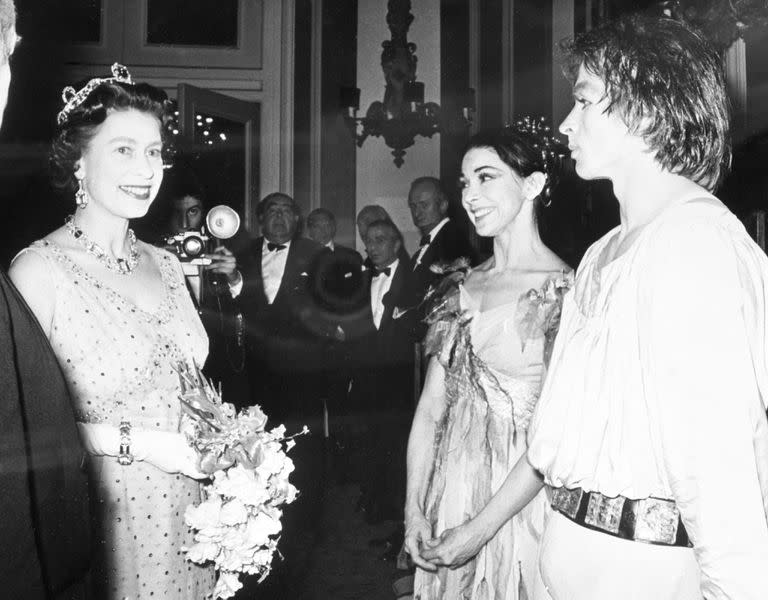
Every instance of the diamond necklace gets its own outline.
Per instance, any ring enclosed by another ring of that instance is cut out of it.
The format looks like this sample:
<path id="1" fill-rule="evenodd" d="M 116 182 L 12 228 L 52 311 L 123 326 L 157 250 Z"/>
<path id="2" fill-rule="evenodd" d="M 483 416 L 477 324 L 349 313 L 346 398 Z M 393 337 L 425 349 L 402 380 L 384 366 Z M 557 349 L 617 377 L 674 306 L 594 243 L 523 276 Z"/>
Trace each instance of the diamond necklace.
<path id="1" fill-rule="evenodd" d="M 127 232 L 129 240 L 130 250 L 129 258 L 112 258 L 97 244 L 91 240 L 83 231 L 74 224 L 74 215 L 70 215 L 65 219 L 65 224 L 68 231 L 83 248 L 89 253 L 96 257 L 107 269 L 123 275 L 127 275 L 133 272 L 139 261 L 139 253 L 137 247 L 137 240 L 133 230 L 129 228 Z"/>

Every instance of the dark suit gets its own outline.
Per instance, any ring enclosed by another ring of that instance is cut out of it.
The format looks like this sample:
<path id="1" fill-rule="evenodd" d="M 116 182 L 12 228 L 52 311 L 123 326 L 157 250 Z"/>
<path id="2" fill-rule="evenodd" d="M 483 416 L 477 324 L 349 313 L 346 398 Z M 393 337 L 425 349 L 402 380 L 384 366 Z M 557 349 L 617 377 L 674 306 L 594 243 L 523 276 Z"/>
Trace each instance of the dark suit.
<path id="1" fill-rule="evenodd" d="M 414 308 L 419 306 L 430 286 L 437 281 L 440 276 L 431 271 L 430 267 L 435 264 L 452 262 L 458 258 L 465 257 L 469 259 L 471 265 L 475 265 L 477 257 L 466 234 L 453 220 L 449 220 L 432 239 L 418 264 L 417 261 L 421 248 L 417 250 L 411 258 L 410 265 L 411 271 L 407 290 L 404 294 L 403 308 L 407 307 Z M 421 341 L 426 333 L 426 327 L 422 323 L 424 316 L 423 306 L 416 310 L 411 310 L 407 317 L 413 341 Z"/>
<path id="2" fill-rule="evenodd" d="M 318 337 L 312 329 L 312 304 L 309 292 L 309 277 L 314 259 L 323 247 L 311 240 L 302 238 L 294 239 L 287 248 L 278 252 L 287 252 L 284 271 L 273 303 L 269 304 L 265 291 L 262 267 L 263 237 L 258 237 L 237 258 L 243 279 L 243 289 L 239 298 L 246 326 L 247 368 L 253 403 L 261 405 L 269 418 L 269 427 L 284 423 L 288 434 L 296 433 L 305 424 L 309 426 L 311 435 L 299 437 L 290 455 L 296 467 L 290 481 L 301 491 L 298 500 L 285 510 L 279 550 L 285 557 L 285 561 L 275 561 L 275 570 L 263 584 L 256 585 L 256 577 L 238 594 L 238 598 L 290 598 L 296 595 L 294 587 L 306 570 L 309 550 L 320 519 L 324 473 L 322 410 L 322 373 L 324 340 Z"/>
<path id="3" fill-rule="evenodd" d="M 409 266 L 401 260 L 392 276 L 390 287 L 382 300 L 384 308 L 378 330 L 374 323 L 370 297 L 372 284 L 375 271 L 370 269 L 363 272 L 367 295 L 365 307 L 357 321 L 349 326 L 349 335 L 359 340 L 356 361 L 365 369 L 373 369 L 379 380 L 366 396 L 370 397 L 375 406 L 413 406 L 412 393 L 404 387 L 402 374 L 410 376 L 413 354 L 413 344 L 408 334 L 407 323 L 400 318 L 395 318 L 395 310 L 404 304 L 409 278 Z M 400 373 L 400 377 L 389 378 L 386 373 L 389 369 Z"/>
<path id="4" fill-rule="evenodd" d="M 369 294 L 368 309 L 362 325 L 367 331 L 361 338 L 358 355 L 364 363 L 358 368 L 353 387 L 353 402 L 368 421 L 369 429 L 367 436 L 369 441 L 363 480 L 363 505 L 371 523 L 386 518 L 403 519 L 401 514 L 405 487 L 405 456 L 414 403 L 413 392 L 413 362 L 414 346 L 409 334 L 406 321 L 395 317 L 395 311 L 402 302 L 402 295 L 406 290 L 410 265 L 400 262 L 392 277 L 390 288 L 383 298 L 383 311 L 379 329 L 375 327 L 370 300 L 370 292 L 374 271 L 366 271 Z"/>
<path id="5" fill-rule="evenodd" d="M 59 596 L 84 576 L 89 564 L 90 542 L 87 477 L 81 466 L 84 456 L 79 440 L 69 396 L 62 373 L 46 338 L 13 285 L 0 272 L 0 449 L 0 538 L 4 549 L 0 563 L 0 590 L 4 598 L 45 599 Z"/>
<path id="6" fill-rule="evenodd" d="M 311 327 L 311 302 L 308 290 L 309 275 L 314 259 L 323 247 L 311 240 L 300 238 L 292 241 L 287 249 L 278 252 L 288 252 L 281 282 L 273 302 L 269 304 L 265 291 L 262 270 L 262 253 L 264 238 L 258 237 L 246 252 L 237 257 L 243 278 L 243 288 L 239 299 L 245 324 L 249 375 L 253 402 L 260 404 L 275 418 L 306 417 L 306 412 L 302 410 L 308 398 L 299 397 L 302 391 L 294 386 L 303 376 L 318 372 L 321 355 L 317 344 L 318 340 Z"/>

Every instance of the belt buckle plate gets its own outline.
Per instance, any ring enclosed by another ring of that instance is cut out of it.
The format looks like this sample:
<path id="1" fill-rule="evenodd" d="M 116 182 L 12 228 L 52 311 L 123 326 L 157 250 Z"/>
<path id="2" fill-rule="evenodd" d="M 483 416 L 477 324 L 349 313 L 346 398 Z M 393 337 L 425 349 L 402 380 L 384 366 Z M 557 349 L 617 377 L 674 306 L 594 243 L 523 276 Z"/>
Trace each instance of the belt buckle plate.
<path id="1" fill-rule="evenodd" d="M 618 496 L 614 498 L 608 497 L 596 492 L 591 492 L 585 517 L 585 524 L 595 527 L 614 534 L 618 533 L 623 508 L 626 499 L 622 496 Z"/>
<path id="2" fill-rule="evenodd" d="M 634 538 L 640 541 L 660 543 L 674 545 L 677 536 L 679 521 L 679 512 L 674 501 L 652 497 L 648 497 L 637 501 L 635 507 L 635 519 Z"/>
<path id="3" fill-rule="evenodd" d="M 570 489 L 563 487 L 558 487 L 553 490 L 552 506 L 557 510 L 563 513 L 571 519 L 575 519 L 583 496 L 583 489 L 579 488 L 575 489 Z"/>

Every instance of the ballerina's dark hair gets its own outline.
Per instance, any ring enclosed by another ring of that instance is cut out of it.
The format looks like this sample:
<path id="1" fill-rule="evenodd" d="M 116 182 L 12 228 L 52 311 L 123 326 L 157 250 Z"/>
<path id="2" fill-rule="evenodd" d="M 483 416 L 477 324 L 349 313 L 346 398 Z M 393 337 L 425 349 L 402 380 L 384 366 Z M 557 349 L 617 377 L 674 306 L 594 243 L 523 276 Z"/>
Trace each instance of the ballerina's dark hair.
<path id="1" fill-rule="evenodd" d="M 93 89 L 82 103 L 68 112 L 66 120 L 58 126 L 57 134 L 53 141 L 49 158 L 54 183 L 57 187 L 73 191 L 78 188 L 75 174 L 77 162 L 81 159 L 83 152 L 111 111 L 135 110 L 155 116 L 159 120 L 165 163 L 171 154 L 170 134 L 168 128 L 168 123 L 171 117 L 167 95 L 162 90 L 145 83 L 133 84 L 113 81 L 102 83 Z"/>
<path id="2" fill-rule="evenodd" d="M 730 106 L 725 87 L 722 61 L 714 49 L 700 34 L 681 22 L 668 18 L 637 14 L 620 18 L 593 29 L 561 44 L 565 57 L 564 71 L 571 81 L 575 81 L 581 66 L 604 81 L 609 102 L 607 112 L 616 111 L 632 132 L 642 137 L 664 169 L 688 178 L 711 191 L 715 189 L 726 173 L 730 163 Z"/>

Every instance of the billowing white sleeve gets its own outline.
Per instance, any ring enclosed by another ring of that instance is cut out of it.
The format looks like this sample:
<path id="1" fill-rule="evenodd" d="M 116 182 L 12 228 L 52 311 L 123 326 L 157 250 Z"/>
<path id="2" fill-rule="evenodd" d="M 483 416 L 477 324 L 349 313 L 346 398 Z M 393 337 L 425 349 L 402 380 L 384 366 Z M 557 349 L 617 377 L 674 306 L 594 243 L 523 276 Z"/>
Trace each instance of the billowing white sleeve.
<path id="1" fill-rule="evenodd" d="M 638 335 L 648 409 L 653 424 L 651 433 L 661 445 L 663 464 L 658 465 L 669 484 L 694 547 L 702 575 L 702 593 L 707 600 L 763 600 L 768 598 L 768 527 L 764 494 L 768 469 L 768 434 L 765 414 L 756 379 L 744 315 L 755 301 L 739 278 L 739 244 L 733 242 L 734 230 L 710 218 L 697 217 L 693 220 L 675 219 L 655 230 L 648 261 L 640 275 L 638 306 Z"/>

